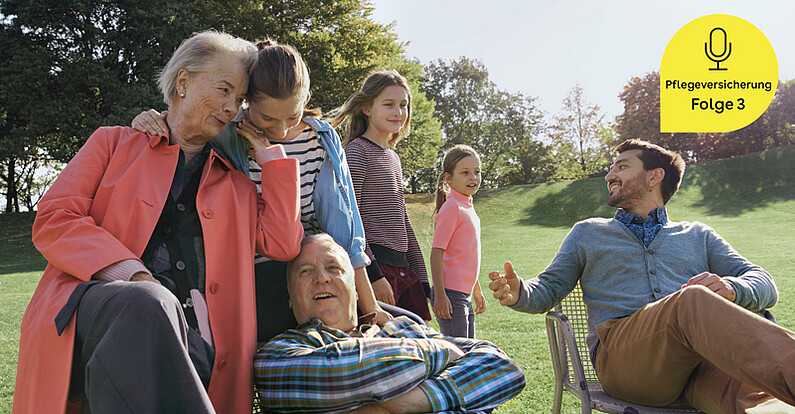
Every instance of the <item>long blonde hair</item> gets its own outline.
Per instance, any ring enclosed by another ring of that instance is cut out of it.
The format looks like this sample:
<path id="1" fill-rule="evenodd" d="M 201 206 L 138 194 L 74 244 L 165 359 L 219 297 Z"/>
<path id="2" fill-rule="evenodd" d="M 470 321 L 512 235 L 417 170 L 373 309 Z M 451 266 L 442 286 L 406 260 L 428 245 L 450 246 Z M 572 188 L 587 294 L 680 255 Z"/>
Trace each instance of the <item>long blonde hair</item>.
<path id="1" fill-rule="evenodd" d="M 368 127 L 368 118 L 363 111 L 364 106 L 372 105 L 383 90 L 390 86 L 400 86 L 406 90 L 408 98 L 407 109 L 408 113 L 404 124 L 397 133 L 393 133 L 388 142 L 389 148 L 394 148 L 398 141 L 410 132 L 411 108 L 411 93 L 407 80 L 395 70 L 383 70 L 372 73 L 365 81 L 360 89 L 352 94 L 342 106 L 331 112 L 331 125 L 336 128 L 341 125 L 346 134 L 343 145 L 365 133 Z"/>
<path id="2" fill-rule="evenodd" d="M 434 214 L 437 214 L 444 203 L 447 199 L 450 189 L 445 179 L 447 174 L 452 175 L 459 161 L 469 156 L 475 157 L 480 164 L 480 157 L 471 146 L 461 144 L 453 147 L 446 153 L 443 161 L 442 168 L 437 180 L 437 186 L 435 199 L 436 203 Z"/>

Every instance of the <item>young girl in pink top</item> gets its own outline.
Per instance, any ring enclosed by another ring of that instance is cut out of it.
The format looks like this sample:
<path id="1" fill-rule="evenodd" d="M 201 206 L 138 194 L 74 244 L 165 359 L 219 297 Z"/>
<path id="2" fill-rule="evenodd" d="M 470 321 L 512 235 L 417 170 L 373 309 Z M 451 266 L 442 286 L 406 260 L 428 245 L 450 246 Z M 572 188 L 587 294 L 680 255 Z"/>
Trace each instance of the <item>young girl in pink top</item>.
<path id="1" fill-rule="evenodd" d="M 485 311 L 485 300 L 478 281 L 478 276 L 480 265 L 480 221 L 473 207 L 472 198 L 479 188 L 481 181 L 481 168 L 479 156 L 470 146 L 458 145 L 449 150 L 445 156 L 443 164 L 443 170 L 439 177 L 436 198 L 436 224 L 430 259 L 433 284 L 433 308 L 442 333 L 449 336 L 475 338 L 474 315 Z M 473 312 L 471 299 L 474 295 L 475 308 Z"/>

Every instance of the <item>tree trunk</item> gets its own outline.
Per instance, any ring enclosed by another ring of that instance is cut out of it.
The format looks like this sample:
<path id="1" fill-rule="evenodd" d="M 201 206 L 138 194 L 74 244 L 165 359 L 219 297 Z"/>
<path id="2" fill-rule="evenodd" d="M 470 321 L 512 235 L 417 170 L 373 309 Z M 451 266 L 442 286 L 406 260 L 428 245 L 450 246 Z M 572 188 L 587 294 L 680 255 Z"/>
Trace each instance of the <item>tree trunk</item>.
<path id="1" fill-rule="evenodd" d="M 6 207 L 5 212 L 7 213 L 20 211 L 19 204 L 16 178 L 15 163 L 15 158 L 12 157 L 7 160 L 7 166 L 8 170 L 7 174 L 6 191 Z"/>

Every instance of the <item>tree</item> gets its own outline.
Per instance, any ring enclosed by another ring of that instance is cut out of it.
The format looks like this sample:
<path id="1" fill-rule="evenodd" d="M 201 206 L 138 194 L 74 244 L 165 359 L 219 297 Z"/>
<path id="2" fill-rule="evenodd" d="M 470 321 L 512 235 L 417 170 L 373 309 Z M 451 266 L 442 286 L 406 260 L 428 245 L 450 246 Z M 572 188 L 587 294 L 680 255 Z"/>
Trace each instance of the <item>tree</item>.
<path id="1" fill-rule="evenodd" d="M 402 166 L 403 176 L 407 183 L 411 193 L 424 192 L 431 192 L 435 188 L 436 178 L 433 173 L 442 143 L 440 122 L 434 115 L 434 102 L 427 99 L 424 93 L 417 87 L 412 85 L 412 120 L 410 133 L 400 141 L 396 147 L 396 151 L 400 157 Z"/>
<path id="2" fill-rule="evenodd" d="M 523 176 L 519 171 L 523 162 L 527 163 L 526 157 L 534 152 L 526 150 L 531 146 L 527 141 L 532 141 L 541 128 L 542 113 L 535 107 L 534 100 L 518 93 L 514 94 L 499 90 L 488 77 L 488 72 L 482 62 L 463 57 L 455 61 L 436 60 L 426 65 L 423 89 L 429 98 L 436 102 L 436 115 L 440 120 L 445 141 L 444 147 L 448 148 L 458 144 L 467 144 L 473 147 L 481 157 L 484 186 L 498 186 L 516 182 Z"/>
<path id="3" fill-rule="evenodd" d="M 402 56 L 404 51 L 391 26 L 376 23 L 371 18 L 373 7 L 369 2 L 357 0 L 321 0 L 309 2 L 300 0 L 265 1 L 261 0 L 236 1 L 204 0 L 197 2 L 196 11 L 197 20 L 206 25 L 254 41 L 269 37 L 283 43 L 292 44 L 301 52 L 310 70 L 313 92 L 311 105 L 328 111 L 339 106 L 358 88 L 369 73 L 378 68 L 386 67 L 383 63 Z"/>
<path id="4" fill-rule="evenodd" d="M 575 177 L 580 178 L 599 172 L 603 166 L 600 160 L 600 156 L 605 150 L 605 144 L 599 140 L 598 134 L 602 127 L 603 116 L 598 105 L 590 105 L 581 86 L 575 84 L 564 99 L 562 112 L 557 116 L 550 130 L 550 134 L 556 147 L 558 157 L 561 164 L 568 166 L 567 171 Z M 576 164 L 577 168 L 571 168 L 572 164 Z"/>
<path id="5" fill-rule="evenodd" d="M 294 0 L 249 1 L 184 0 L 90 0 L 75 2 L 56 0 L 3 0 L 0 4 L 2 62 L 0 68 L 0 161 L 5 167 L 2 177 L 11 209 L 18 208 L 19 178 L 15 176 L 20 165 L 27 165 L 32 156 L 66 162 L 74 155 L 93 131 L 101 125 L 128 125 L 135 114 L 147 108 L 165 109 L 156 82 L 157 75 L 181 41 L 197 31 L 213 28 L 253 40 L 271 36 L 282 42 L 294 44 L 307 60 L 313 82 L 312 104 L 328 110 L 341 104 L 362 82 L 369 72 L 387 62 L 405 61 L 402 47 L 390 26 L 371 21 L 372 6 L 366 1 L 349 0 L 305 2 Z"/>
<path id="6" fill-rule="evenodd" d="M 795 94 L 792 81 L 788 83 L 781 83 L 770 106 L 759 118 L 748 126 L 729 133 L 661 133 L 659 113 L 660 109 L 660 81 L 658 72 L 650 72 L 642 78 L 636 77 L 632 78 L 618 97 L 624 102 L 624 112 L 616 118 L 616 131 L 619 139 L 640 138 L 678 152 L 689 162 L 696 162 L 729 157 L 795 143 L 795 133 L 792 126 L 795 121 Z"/>
<path id="7" fill-rule="evenodd" d="M 781 82 L 769 107 L 759 118 L 749 125 L 736 131 L 726 133 L 717 143 L 714 150 L 714 158 L 723 158 L 755 152 L 776 147 L 795 144 L 795 89 L 795 80 L 785 83 Z"/>
<path id="8" fill-rule="evenodd" d="M 627 139 L 634 138 L 642 139 L 680 153 L 689 162 L 705 161 L 712 158 L 712 153 L 715 143 L 721 138 L 721 134 L 691 133 L 664 133 L 660 131 L 660 78 L 659 73 L 654 71 L 646 74 L 643 78 L 633 77 L 618 96 L 624 104 L 624 112 L 616 118 L 616 124 L 615 128 L 619 142 Z"/>
<path id="9" fill-rule="evenodd" d="M 20 212 L 20 201 L 24 202 L 31 186 L 36 183 L 31 174 L 40 163 L 38 147 L 42 141 L 40 125 L 34 120 L 41 112 L 41 103 L 46 101 L 47 96 L 46 91 L 50 89 L 50 75 L 48 70 L 52 55 L 46 51 L 38 50 L 33 42 L 25 36 L 20 28 L 13 25 L 9 19 L 4 19 L 0 29 L 0 51 L 4 57 L 0 65 L 0 136 L 2 143 L 0 150 L 0 188 L 5 198 L 5 212 Z"/>

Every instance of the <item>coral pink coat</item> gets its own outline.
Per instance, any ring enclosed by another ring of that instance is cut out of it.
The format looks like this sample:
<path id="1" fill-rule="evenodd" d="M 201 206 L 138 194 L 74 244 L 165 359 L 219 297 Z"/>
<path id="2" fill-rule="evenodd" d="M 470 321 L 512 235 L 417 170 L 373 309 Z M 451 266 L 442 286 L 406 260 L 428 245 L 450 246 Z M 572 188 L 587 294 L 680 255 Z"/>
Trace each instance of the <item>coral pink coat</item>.
<path id="1" fill-rule="evenodd" d="M 54 319 L 76 285 L 91 278 L 100 269 L 125 259 L 140 259 L 164 207 L 178 161 L 179 146 L 168 144 L 168 136 L 148 136 L 125 127 L 104 127 L 97 130 L 64 170 L 38 205 L 39 210 L 33 228 L 33 242 L 49 262 L 23 318 L 13 409 L 14 413 L 62 413 L 66 411 L 75 335 L 74 317 L 61 336 L 57 336 Z M 262 198 L 258 196 L 255 186 L 244 174 L 231 168 L 214 150 L 203 169 L 196 201 L 204 236 L 206 263 L 206 298 L 216 354 L 209 395 L 218 413 L 250 413 L 253 395 L 252 364 L 256 343 L 253 255 L 255 251 L 280 261 L 290 260 L 298 254 L 303 231 L 299 217 L 297 161 L 289 158 L 273 160 L 263 165 Z M 69 412 L 79 408 L 79 404 L 69 404 Z"/>

